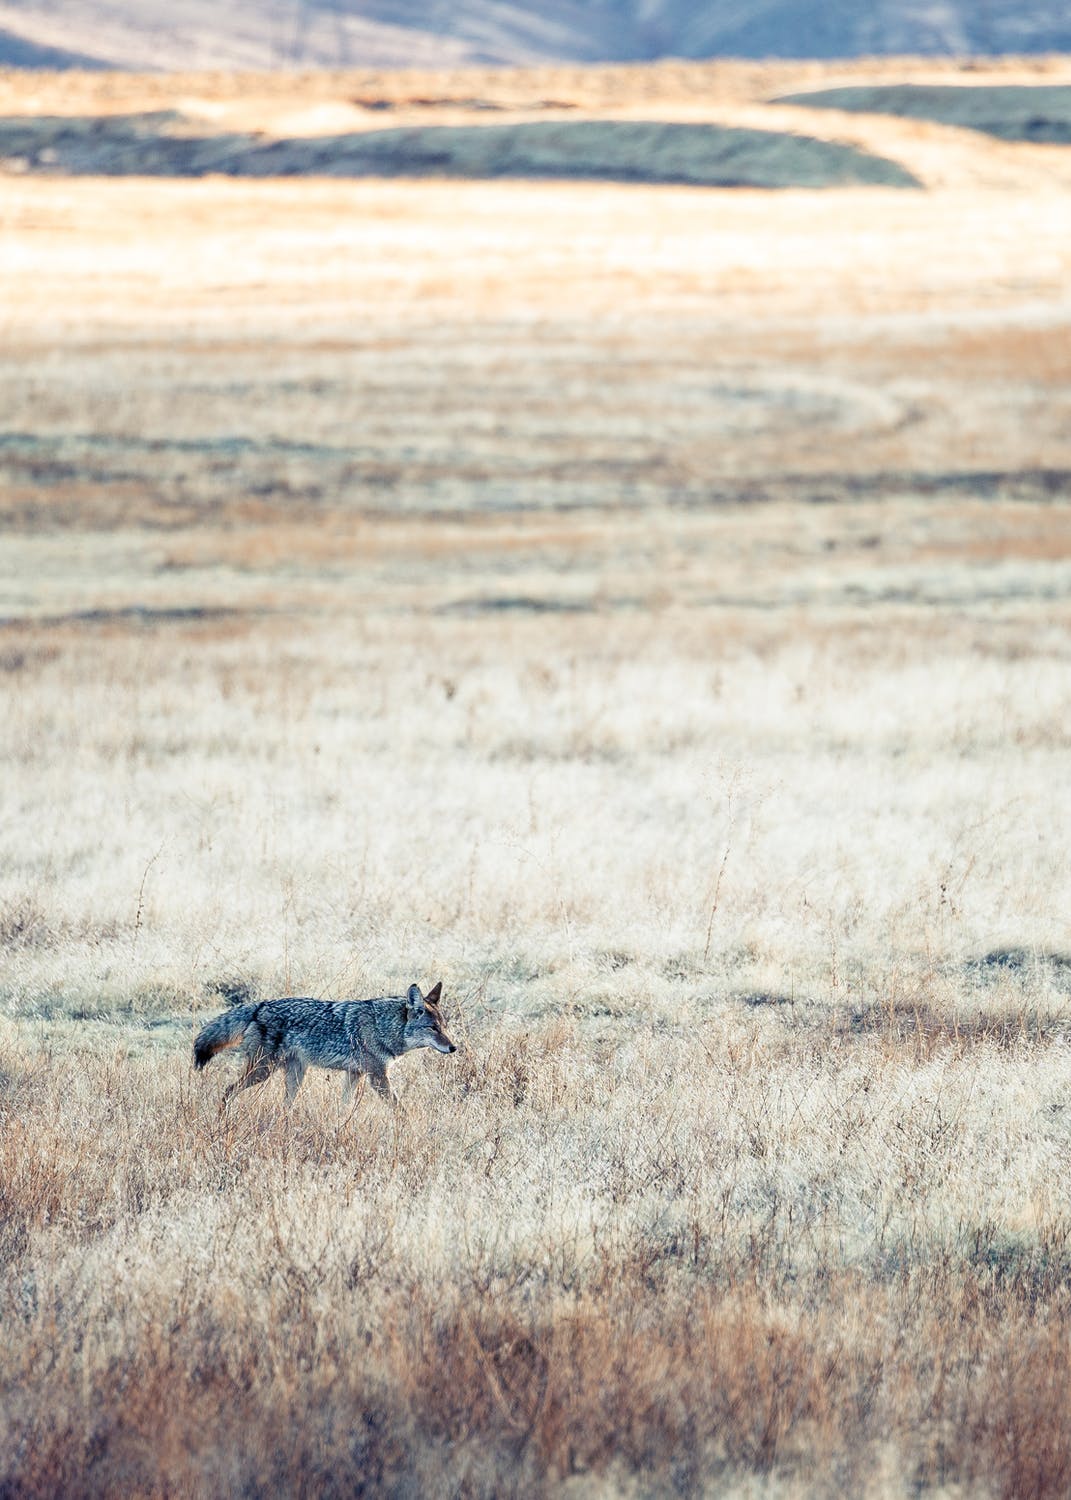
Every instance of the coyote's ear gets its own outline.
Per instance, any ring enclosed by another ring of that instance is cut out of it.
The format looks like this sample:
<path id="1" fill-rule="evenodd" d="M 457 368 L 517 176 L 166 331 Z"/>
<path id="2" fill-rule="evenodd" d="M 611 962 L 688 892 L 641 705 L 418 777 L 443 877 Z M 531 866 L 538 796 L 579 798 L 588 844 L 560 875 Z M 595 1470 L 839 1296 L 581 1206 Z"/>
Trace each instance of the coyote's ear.
<path id="1" fill-rule="evenodd" d="M 418 985 L 414 984 L 409 987 L 407 995 L 407 1003 L 410 1008 L 414 1010 L 419 1011 L 424 1008 L 424 999 Z"/>
<path id="2" fill-rule="evenodd" d="M 437 981 L 433 988 L 429 991 L 425 997 L 426 1002 L 435 1005 L 439 1003 L 442 991 L 442 981 Z"/>

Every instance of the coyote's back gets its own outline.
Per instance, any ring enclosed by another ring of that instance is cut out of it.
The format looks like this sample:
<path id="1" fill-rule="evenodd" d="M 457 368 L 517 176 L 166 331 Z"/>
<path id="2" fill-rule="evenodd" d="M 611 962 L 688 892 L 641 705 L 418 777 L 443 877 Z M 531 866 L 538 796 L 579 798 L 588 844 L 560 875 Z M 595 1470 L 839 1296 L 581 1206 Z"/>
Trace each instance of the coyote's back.
<path id="1" fill-rule="evenodd" d="M 202 1070 L 218 1052 L 236 1047 L 246 1060 L 242 1076 L 228 1088 L 225 1097 L 265 1081 L 277 1067 L 285 1068 L 288 1101 L 294 1097 L 309 1065 L 346 1072 L 348 1094 L 365 1075 L 383 1097 L 394 1098 L 387 1077 L 388 1066 L 405 1052 L 426 1046 L 447 1054 L 457 1050 L 444 1030 L 440 1007 L 442 985 L 439 981 L 425 996 L 414 983 L 406 994 L 363 1001 L 328 1002 L 298 997 L 237 1005 L 207 1023 L 194 1040 L 194 1066 Z"/>

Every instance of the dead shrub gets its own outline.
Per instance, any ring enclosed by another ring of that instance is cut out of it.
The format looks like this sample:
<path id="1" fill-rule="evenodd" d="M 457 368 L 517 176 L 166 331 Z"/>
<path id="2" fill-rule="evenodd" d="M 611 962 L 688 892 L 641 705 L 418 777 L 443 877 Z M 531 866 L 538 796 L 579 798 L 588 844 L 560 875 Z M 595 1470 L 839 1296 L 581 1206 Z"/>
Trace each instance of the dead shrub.
<path id="1" fill-rule="evenodd" d="M 53 946 L 61 940 L 62 932 L 55 925 L 42 905 L 34 895 L 27 893 L 11 898 L 0 906 L 0 947 L 11 949 L 26 949 Z"/>

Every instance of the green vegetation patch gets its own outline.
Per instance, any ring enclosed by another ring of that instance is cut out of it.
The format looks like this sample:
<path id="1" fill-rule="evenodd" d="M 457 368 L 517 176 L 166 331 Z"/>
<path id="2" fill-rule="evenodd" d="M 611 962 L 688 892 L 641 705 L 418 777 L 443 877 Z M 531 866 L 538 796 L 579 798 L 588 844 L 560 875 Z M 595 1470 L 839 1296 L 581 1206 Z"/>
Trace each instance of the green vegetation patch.
<path id="1" fill-rule="evenodd" d="M 192 131 L 179 115 L 166 113 L 96 118 L 11 118 L 0 121 L 0 162 L 19 170 L 78 175 L 200 176 L 210 173 L 244 176 L 422 177 L 570 179 L 724 187 L 815 188 L 864 184 L 899 187 L 919 187 L 919 181 L 899 164 L 847 145 L 779 132 L 666 122 L 596 121 L 544 121 L 507 125 L 403 127 L 320 138 L 283 140 L 266 144 L 261 138 L 237 134 L 207 136 Z"/>
<path id="2" fill-rule="evenodd" d="M 857 113 L 873 113 L 925 120 L 976 130 L 1005 140 L 1053 144 L 1071 144 L 1071 86 L 1004 85 L 1000 86 L 922 85 L 904 84 L 874 87 L 847 87 L 784 96 L 773 101 Z"/>

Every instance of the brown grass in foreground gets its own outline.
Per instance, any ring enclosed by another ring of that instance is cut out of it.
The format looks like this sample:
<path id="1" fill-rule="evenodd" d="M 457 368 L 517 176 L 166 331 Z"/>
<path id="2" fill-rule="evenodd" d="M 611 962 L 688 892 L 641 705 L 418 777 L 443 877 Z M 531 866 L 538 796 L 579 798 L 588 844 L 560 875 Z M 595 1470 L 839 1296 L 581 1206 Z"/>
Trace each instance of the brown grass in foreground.
<path id="1" fill-rule="evenodd" d="M 886 1035 L 850 1038 L 822 1026 L 801 1039 L 774 1028 L 744 1044 L 725 1021 L 706 1026 L 700 1051 L 687 1036 L 647 1031 L 594 1051 L 578 1022 L 547 1021 L 517 1031 L 481 1029 L 456 1067 L 411 1067 L 404 1113 L 394 1118 L 368 1102 L 346 1119 L 327 1083 L 288 1119 L 274 1093 L 219 1118 L 216 1087 L 193 1082 L 181 1055 L 162 1065 L 81 1051 L 54 1058 L 6 1044 L 0 1171 L 4 1263 L 0 1486 L 5 1495 L 421 1494 L 738 1493 L 746 1479 L 757 1494 L 966 1493 L 1007 1498 L 1063 1496 L 1071 1482 L 1071 1226 L 1039 1205 L 1038 1118 L 985 1099 L 998 1077 L 1012 1092 L 1068 1065 L 1051 1043 L 1023 1041 L 1004 1053 L 985 1040 L 962 1040 L 934 1064 Z M 1006 1190 L 1013 1182 L 1035 1197 L 1032 1227 L 1008 1222 Z M 1021 1151 L 1021 1173 L 1000 1165 Z"/>

